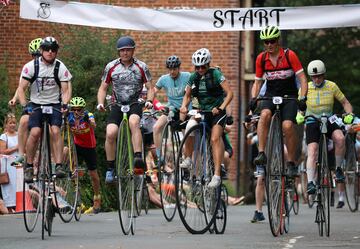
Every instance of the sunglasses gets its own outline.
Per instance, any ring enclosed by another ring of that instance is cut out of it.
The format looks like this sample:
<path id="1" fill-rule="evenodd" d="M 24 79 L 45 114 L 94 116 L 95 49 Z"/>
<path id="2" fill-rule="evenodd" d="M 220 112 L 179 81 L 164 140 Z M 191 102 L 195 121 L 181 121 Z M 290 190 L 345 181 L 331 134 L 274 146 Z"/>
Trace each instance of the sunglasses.
<path id="1" fill-rule="evenodd" d="M 205 69 L 208 68 L 204 65 L 200 66 L 195 66 L 196 71 L 197 70 L 201 69 Z"/>
<path id="2" fill-rule="evenodd" d="M 264 40 L 264 44 L 268 45 L 269 44 L 275 44 L 277 41 L 277 39 L 274 39 L 270 40 Z"/>
<path id="3" fill-rule="evenodd" d="M 71 110 L 74 112 L 80 112 L 84 110 L 81 108 L 72 108 Z"/>
<path id="4" fill-rule="evenodd" d="M 58 48 L 50 47 L 43 47 L 43 50 L 49 52 L 50 50 L 55 53 L 58 51 Z"/>

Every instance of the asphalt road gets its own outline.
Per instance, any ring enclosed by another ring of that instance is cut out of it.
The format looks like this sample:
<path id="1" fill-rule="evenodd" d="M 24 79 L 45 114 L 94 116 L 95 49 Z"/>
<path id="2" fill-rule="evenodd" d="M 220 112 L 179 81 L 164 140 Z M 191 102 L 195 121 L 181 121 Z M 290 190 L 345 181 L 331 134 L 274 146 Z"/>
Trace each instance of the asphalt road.
<path id="1" fill-rule="evenodd" d="M 250 223 L 255 206 L 242 206 L 228 207 L 228 224 L 224 235 L 218 235 L 207 233 L 203 235 L 193 235 L 188 233 L 177 216 L 170 224 L 163 217 L 161 210 L 157 209 L 150 210 L 149 214 L 137 218 L 135 236 L 124 236 L 121 231 L 117 212 L 103 213 L 95 215 L 83 215 L 80 222 L 63 223 L 56 216 L 51 237 L 46 236 L 45 241 L 41 240 L 40 222 L 33 233 L 27 233 L 23 223 L 22 215 L 10 215 L 0 216 L 0 249 L 53 249 L 65 248 L 74 249 L 84 248 L 95 249 L 103 248 L 132 249 L 185 249 L 189 248 L 194 249 L 242 248 L 246 249 L 255 248 L 307 248 L 360 248 L 360 212 L 350 213 L 346 205 L 343 209 L 331 208 L 331 232 L 330 237 L 319 237 L 317 227 L 314 222 L 315 208 L 310 209 L 305 205 L 301 205 L 299 215 L 292 216 L 291 225 L 289 233 L 276 238 L 272 236 L 267 221 L 254 224 Z"/>

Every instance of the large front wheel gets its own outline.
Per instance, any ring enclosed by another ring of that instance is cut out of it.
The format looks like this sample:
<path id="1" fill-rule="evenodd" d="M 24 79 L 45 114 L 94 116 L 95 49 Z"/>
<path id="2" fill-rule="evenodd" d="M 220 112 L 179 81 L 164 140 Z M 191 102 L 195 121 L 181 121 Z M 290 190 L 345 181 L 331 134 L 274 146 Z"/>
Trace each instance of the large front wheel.
<path id="1" fill-rule="evenodd" d="M 161 145 L 160 157 L 158 161 L 158 165 L 160 180 L 160 194 L 163 213 L 166 220 L 170 222 L 174 218 L 176 211 L 176 205 L 175 182 L 175 177 L 176 157 L 179 151 L 180 141 L 178 132 L 173 130 L 169 122 L 165 127 L 162 134 Z"/>
<path id="2" fill-rule="evenodd" d="M 119 207 L 118 211 L 119 215 L 120 223 L 122 230 L 125 235 L 129 234 L 131 232 L 134 215 L 134 185 L 133 162 L 133 156 L 131 140 L 129 127 L 126 121 L 121 122 L 118 134 L 116 163 L 118 186 L 118 197 Z"/>
<path id="3" fill-rule="evenodd" d="M 219 188 L 214 189 L 207 187 L 213 175 L 214 164 L 212 157 L 212 151 L 210 145 L 210 137 L 208 132 L 206 132 L 202 124 L 199 124 L 191 128 L 185 135 L 180 147 L 176 163 L 177 163 L 175 178 L 176 180 L 176 198 L 179 215 L 186 229 L 193 234 L 202 234 L 206 232 L 213 223 L 216 215 L 216 211 L 220 197 L 220 192 Z M 183 163 L 186 158 L 190 158 L 191 163 L 186 163 L 187 167 L 185 168 Z M 186 151 L 191 155 L 185 154 L 185 146 L 189 146 Z"/>
<path id="4" fill-rule="evenodd" d="M 283 203 L 284 193 L 284 189 L 282 177 L 282 170 L 284 161 L 283 158 L 283 148 L 281 126 L 281 121 L 279 115 L 274 115 L 270 126 L 269 133 L 267 141 L 266 154 L 268 158 L 267 160 L 266 173 L 266 185 L 267 201 L 268 213 L 270 228 L 272 233 L 275 237 L 279 235 L 281 229 L 283 210 L 284 210 Z"/>
<path id="5" fill-rule="evenodd" d="M 351 212 L 355 212 L 358 208 L 359 202 L 359 176 L 357 170 L 358 165 L 357 164 L 356 152 L 355 147 L 355 143 L 353 138 L 352 135 L 348 134 L 347 133 L 345 142 L 346 146 L 345 163 L 345 192 L 348 205 Z"/>

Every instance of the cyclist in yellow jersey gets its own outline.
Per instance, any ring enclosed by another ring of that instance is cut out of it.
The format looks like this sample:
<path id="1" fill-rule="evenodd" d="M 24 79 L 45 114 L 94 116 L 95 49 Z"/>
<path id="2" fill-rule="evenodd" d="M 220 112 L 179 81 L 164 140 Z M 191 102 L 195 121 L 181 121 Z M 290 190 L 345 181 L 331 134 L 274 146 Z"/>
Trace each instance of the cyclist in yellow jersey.
<path id="1" fill-rule="evenodd" d="M 314 60 L 309 63 L 307 70 L 309 76 L 311 77 L 312 81 L 308 82 L 307 106 L 306 115 L 312 115 L 319 117 L 323 114 L 329 116 L 333 115 L 333 107 L 335 99 L 341 103 L 346 113 L 344 117 L 344 123 L 351 123 L 353 119 L 352 106 L 338 87 L 336 83 L 325 79 L 325 75 L 326 69 L 324 63 L 320 60 Z M 344 183 L 345 178 L 341 167 L 343 162 L 345 150 L 345 140 L 344 135 L 338 124 L 335 120 L 330 118 L 327 125 L 328 131 L 327 136 L 334 141 L 335 149 L 336 181 L 337 179 L 339 190 L 339 198 L 338 209 L 344 206 Z M 320 133 L 319 124 L 313 120 L 307 118 L 306 125 L 306 139 L 308 155 L 307 162 L 307 171 L 308 183 L 307 190 L 308 194 L 315 194 L 316 189 L 315 182 L 316 165 L 319 139 L 321 134 Z"/>

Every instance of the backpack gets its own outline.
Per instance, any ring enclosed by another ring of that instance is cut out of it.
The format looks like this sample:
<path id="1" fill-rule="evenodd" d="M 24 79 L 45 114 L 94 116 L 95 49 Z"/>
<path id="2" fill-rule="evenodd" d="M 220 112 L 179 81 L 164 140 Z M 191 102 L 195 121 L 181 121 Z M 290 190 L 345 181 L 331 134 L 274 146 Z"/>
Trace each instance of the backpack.
<path id="1" fill-rule="evenodd" d="M 61 87 L 61 83 L 59 77 L 59 73 L 60 61 L 56 60 L 55 64 L 54 73 L 54 79 L 59 87 L 59 90 Z M 30 84 L 31 84 L 38 78 L 39 72 L 39 57 L 37 57 L 34 61 L 34 74 L 32 78 L 30 80 Z"/>
<path id="2" fill-rule="evenodd" d="M 207 92 L 210 96 L 214 97 L 218 97 L 224 95 L 224 91 L 220 85 L 216 86 L 214 80 L 214 70 L 218 69 L 219 70 L 218 68 L 209 68 L 205 75 L 205 79 Z M 196 77 L 195 77 L 194 81 L 195 85 L 192 89 L 192 94 L 194 97 L 198 97 L 199 95 L 199 88 L 201 76 L 198 72 L 195 72 Z"/>

